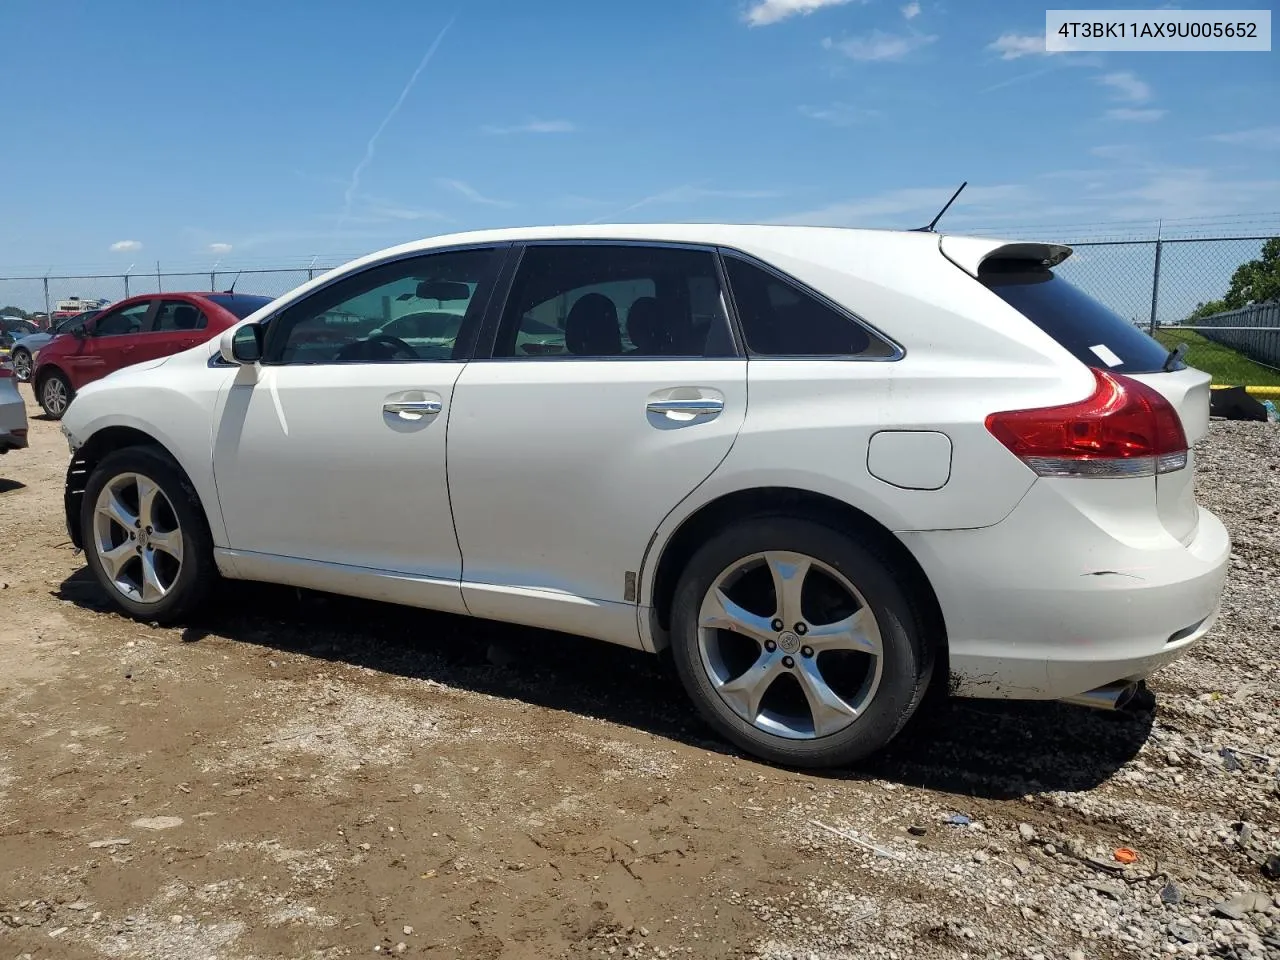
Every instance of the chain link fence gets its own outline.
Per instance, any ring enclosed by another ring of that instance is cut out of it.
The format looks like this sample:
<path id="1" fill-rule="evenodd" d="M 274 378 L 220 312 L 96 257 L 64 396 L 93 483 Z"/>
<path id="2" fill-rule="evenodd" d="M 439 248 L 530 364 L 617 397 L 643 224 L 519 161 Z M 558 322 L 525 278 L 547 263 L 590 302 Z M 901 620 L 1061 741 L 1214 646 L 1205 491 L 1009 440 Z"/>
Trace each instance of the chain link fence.
<path id="1" fill-rule="evenodd" d="M 305 268 L 265 268 L 236 271 L 156 272 L 148 274 L 23 277 L 0 277 L 0 307 L 16 306 L 28 313 L 53 313 L 60 301 L 72 299 L 93 300 L 101 298 L 113 302 L 132 296 L 168 292 L 205 292 L 225 290 L 234 285 L 235 292 L 276 297 L 283 295 L 310 279 L 327 271 L 331 267 L 318 265 Z"/>
<path id="2" fill-rule="evenodd" d="M 1085 241 L 1072 244 L 1074 254 L 1058 268 L 1060 273 L 1127 319 L 1148 330 L 1169 347 L 1186 341 L 1190 365 L 1207 367 L 1212 350 L 1229 347 L 1269 367 L 1280 367 L 1280 310 L 1215 315 L 1220 312 L 1203 307 L 1222 300 L 1241 266 L 1260 259 L 1268 236 L 1234 236 L 1213 238 Z M 302 268 L 262 268 L 227 271 L 109 275 L 27 277 L 0 277 L 0 306 L 14 305 L 29 311 L 53 312 L 59 300 L 72 298 L 117 300 L 136 294 L 227 289 L 234 283 L 237 292 L 277 297 L 330 268 L 314 265 Z M 1250 332 L 1218 328 L 1248 325 Z M 1280 270 L 1280 263 L 1267 269 Z"/>

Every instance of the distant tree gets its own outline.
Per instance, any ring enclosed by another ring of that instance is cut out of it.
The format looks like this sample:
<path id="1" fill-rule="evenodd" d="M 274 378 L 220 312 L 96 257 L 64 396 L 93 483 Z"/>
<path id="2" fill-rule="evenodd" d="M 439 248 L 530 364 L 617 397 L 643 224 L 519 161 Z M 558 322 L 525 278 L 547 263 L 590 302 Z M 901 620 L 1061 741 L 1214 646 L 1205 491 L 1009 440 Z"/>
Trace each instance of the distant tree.
<path id="1" fill-rule="evenodd" d="M 1193 312 L 1187 317 L 1187 322 L 1193 322 L 1201 318 L 1226 311 L 1228 308 L 1224 300 L 1214 300 L 1212 301 L 1199 303 Z"/>
<path id="2" fill-rule="evenodd" d="M 16 316 L 25 319 L 29 318 L 30 314 L 24 309 L 13 306 L 0 307 L 0 315 L 9 316 Z"/>
<path id="3" fill-rule="evenodd" d="M 1280 238 L 1271 238 L 1265 242 L 1259 258 L 1242 264 L 1233 274 L 1228 291 L 1223 300 L 1227 309 L 1237 309 L 1252 303 L 1261 303 L 1280 299 Z"/>

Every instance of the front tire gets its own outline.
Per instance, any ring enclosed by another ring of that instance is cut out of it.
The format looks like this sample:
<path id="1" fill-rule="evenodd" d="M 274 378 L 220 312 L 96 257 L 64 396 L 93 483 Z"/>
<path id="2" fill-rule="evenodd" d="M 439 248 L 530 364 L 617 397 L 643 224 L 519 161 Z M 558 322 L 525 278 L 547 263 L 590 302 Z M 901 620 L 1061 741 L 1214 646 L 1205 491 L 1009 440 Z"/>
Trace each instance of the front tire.
<path id="1" fill-rule="evenodd" d="M 43 374 L 37 386 L 37 398 L 46 415 L 53 420 L 61 420 L 74 396 L 74 391 L 65 375 L 55 369 Z"/>
<path id="2" fill-rule="evenodd" d="M 15 376 L 18 381 L 26 383 L 31 381 L 33 366 L 31 354 L 24 348 L 19 348 L 12 351 L 12 363 Z"/>
<path id="3" fill-rule="evenodd" d="M 761 759 L 786 766 L 818 768 L 850 765 L 883 748 L 912 717 L 929 687 L 934 661 L 932 648 L 921 635 L 921 618 L 892 563 L 840 532 L 806 519 L 766 517 L 738 522 L 711 538 L 689 561 L 678 583 L 672 611 L 672 654 L 682 684 L 706 721 L 727 740 Z"/>
<path id="4" fill-rule="evenodd" d="M 197 493 L 176 463 L 162 451 L 152 447 L 130 447 L 108 454 L 94 469 L 85 488 L 81 510 L 81 534 L 90 571 L 118 608 L 133 618 L 150 622 L 171 623 L 185 618 L 202 604 L 218 577 L 206 520 Z"/>

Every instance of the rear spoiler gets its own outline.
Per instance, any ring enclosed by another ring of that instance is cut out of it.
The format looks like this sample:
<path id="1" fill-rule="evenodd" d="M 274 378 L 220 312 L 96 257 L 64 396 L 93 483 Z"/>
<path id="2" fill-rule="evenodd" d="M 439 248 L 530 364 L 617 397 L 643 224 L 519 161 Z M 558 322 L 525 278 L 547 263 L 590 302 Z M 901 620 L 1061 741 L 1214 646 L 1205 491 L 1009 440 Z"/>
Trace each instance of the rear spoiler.
<path id="1" fill-rule="evenodd" d="M 976 278 L 983 262 L 991 258 L 1026 260 L 1036 261 L 1050 267 L 1056 266 L 1066 260 L 1073 252 L 1071 247 L 1060 244 L 1033 242 L 1011 242 L 988 238 L 950 235 L 942 235 L 938 241 L 941 254 L 967 273 Z"/>

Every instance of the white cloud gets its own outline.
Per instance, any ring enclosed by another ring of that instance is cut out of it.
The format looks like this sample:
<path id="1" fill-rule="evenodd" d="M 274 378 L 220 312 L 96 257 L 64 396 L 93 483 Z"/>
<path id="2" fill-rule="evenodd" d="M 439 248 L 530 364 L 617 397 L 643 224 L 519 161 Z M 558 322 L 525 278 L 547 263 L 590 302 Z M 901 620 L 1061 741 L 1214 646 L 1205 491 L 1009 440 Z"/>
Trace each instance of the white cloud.
<path id="1" fill-rule="evenodd" d="M 466 182 L 458 179 L 438 178 L 436 182 L 440 185 L 454 191 L 472 202 L 484 205 L 503 207 L 512 205 L 508 202 L 488 197 Z"/>
<path id="2" fill-rule="evenodd" d="M 1142 103 L 1150 99 L 1152 95 L 1150 86 L 1128 71 L 1121 71 L 1102 75 L 1097 81 L 1114 89 L 1116 99 L 1134 103 Z"/>
<path id="3" fill-rule="evenodd" d="M 801 114 L 810 119 L 830 124 L 834 126 L 848 126 L 878 115 L 878 111 L 854 106 L 840 102 L 835 102 L 825 106 L 801 105 L 798 109 Z"/>
<path id="4" fill-rule="evenodd" d="M 223 242 L 216 242 L 208 244 L 208 251 L 213 254 L 224 255 L 232 251 L 233 247 L 232 244 Z"/>
<path id="5" fill-rule="evenodd" d="M 937 36 L 914 33 L 900 34 L 893 34 L 878 30 L 874 30 L 868 34 L 846 38 L 838 41 L 827 37 L 823 41 L 824 48 L 837 50 L 852 59 L 864 61 L 881 61 L 900 60 L 912 52 L 937 40 Z"/>
<path id="6" fill-rule="evenodd" d="M 598 223 L 617 218 L 641 208 L 655 204 L 689 204 L 708 199 L 729 199 L 734 200 L 769 199 L 782 196 L 781 192 L 773 190 L 707 188 L 700 183 L 690 183 L 666 189 L 642 198 L 614 212 L 588 222 Z"/>
<path id="7" fill-rule="evenodd" d="M 908 20 L 915 19 L 921 12 L 921 7 L 919 2 L 913 1 L 908 3 L 901 8 L 901 12 L 904 18 Z"/>
<path id="8" fill-rule="evenodd" d="M 1046 49 L 1045 38 L 1042 34 L 1025 35 L 1010 33 L 1004 33 L 989 45 L 987 49 L 993 50 L 1001 54 L 1001 59 L 1010 60 L 1032 55 L 1050 55 Z"/>
<path id="9" fill-rule="evenodd" d="M 141 250 L 143 245 L 140 241 L 134 240 L 121 240 L 115 242 L 110 245 L 110 250 L 114 252 L 135 252 Z"/>
<path id="10" fill-rule="evenodd" d="M 744 20 L 751 26 L 762 26 L 776 23 L 796 15 L 806 16 L 824 8 L 847 4 L 852 0 L 758 0 L 744 13 Z M 868 0 L 859 0 L 860 3 Z"/>
<path id="11" fill-rule="evenodd" d="M 1217 142 L 1228 144 L 1254 147 L 1262 149 L 1280 149 L 1280 126 L 1257 128 L 1213 135 L 1210 139 Z"/>
<path id="12" fill-rule="evenodd" d="M 576 131 L 577 127 L 573 122 L 566 120 L 547 120 L 533 119 L 522 124 L 505 126 L 497 125 L 486 125 L 481 129 L 486 133 L 496 135 L 527 133 L 539 134 L 567 133 Z"/>
<path id="13" fill-rule="evenodd" d="M 1168 112 L 1163 109 L 1116 108 L 1106 111 L 1105 117 L 1110 120 L 1141 123 L 1154 122 L 1163 118 Z"/>

